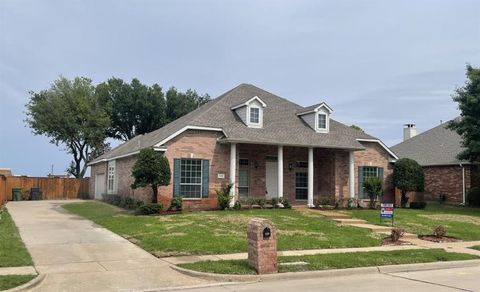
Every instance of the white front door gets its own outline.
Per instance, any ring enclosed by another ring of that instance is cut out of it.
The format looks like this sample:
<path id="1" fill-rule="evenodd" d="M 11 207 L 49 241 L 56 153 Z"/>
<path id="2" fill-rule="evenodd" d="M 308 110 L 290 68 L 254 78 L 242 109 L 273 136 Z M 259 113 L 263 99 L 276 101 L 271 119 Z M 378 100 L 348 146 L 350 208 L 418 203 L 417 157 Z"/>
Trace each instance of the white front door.
<path id="1" fill-rule="evenodd" d="M 97 174 L 95 177 L 95 191 L 94 198 L 100 200 L 102 199 L 102 194 L 106 193 L 105 190 L 106 181 L 105 180 L 105 174 Z"/>
<path id="2" fill-rule="evenodd" d="M 278 172 L 277 161 L 267 161 L 266 164 L 266 192 L 267 190 L 266 197 L 267 199 L 276 198 L 278 197 Z"/>

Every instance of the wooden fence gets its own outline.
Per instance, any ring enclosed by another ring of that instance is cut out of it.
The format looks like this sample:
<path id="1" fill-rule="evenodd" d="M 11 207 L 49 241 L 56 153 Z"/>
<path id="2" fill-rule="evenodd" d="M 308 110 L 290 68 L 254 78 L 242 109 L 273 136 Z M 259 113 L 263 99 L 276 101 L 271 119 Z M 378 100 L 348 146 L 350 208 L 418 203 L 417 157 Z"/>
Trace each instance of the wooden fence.
<path id="1" fill-rule="evenodd" d="M 88 196 L 89 188 L 89 178 L 75 179 L 77 178 L 57 178 L 35 177 L 0 176 L 0 206 L 6 201 L 12 200 L 12 188 L 22 188 L 23 191 L 30 191 L 31 188 L 40 188 L 43 200 L 52 200 L 71 199 L 84 198 Z"/>

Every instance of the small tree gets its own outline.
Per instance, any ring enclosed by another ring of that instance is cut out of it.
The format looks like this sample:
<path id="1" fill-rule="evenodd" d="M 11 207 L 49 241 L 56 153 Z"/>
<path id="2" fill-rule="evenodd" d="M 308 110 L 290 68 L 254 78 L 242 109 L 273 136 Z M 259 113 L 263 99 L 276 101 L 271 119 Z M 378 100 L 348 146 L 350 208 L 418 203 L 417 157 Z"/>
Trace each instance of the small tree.
<path id="1" fill-rule="evenodd" d="M 375 177 L 371 176 L 373 177 L 368 177 L 365 181 L 363 185 L 365 190 L 369 196 L 370 200 L 369 207 L 373 209 L 375 208 L 375 204 L 377 200 L 378 197 L 382 195 L 383 187 L 383 182 L 382 178 L 378 177 Z"/>
<path id="2" fill-rule="evenodd" d="M 141 149 L 132 171 L 132 175 L 134 178 L 134 182 L 131 187 L 134 189 L 141 187 L 151 186 L 152 190 L 153 190 L 152 203 L 157 203 L 158 187 L 161 186 L 168 186 L 170 181 L 171 175 L 169 163 L 167 158 L 158 152 L 151 148 Z"/>
<path id="3" fill-rule="evenodd" d="M 416 191 L 420 192 L 424 190 L 424 175 L 422 167 L 414 160 L 406 158 L 402 158 L 395 163 L 393 175 L 393 181 L 395 186 L 401 190 L 401 207 L 404 208 L 408 202 L 407 192 Z"/>

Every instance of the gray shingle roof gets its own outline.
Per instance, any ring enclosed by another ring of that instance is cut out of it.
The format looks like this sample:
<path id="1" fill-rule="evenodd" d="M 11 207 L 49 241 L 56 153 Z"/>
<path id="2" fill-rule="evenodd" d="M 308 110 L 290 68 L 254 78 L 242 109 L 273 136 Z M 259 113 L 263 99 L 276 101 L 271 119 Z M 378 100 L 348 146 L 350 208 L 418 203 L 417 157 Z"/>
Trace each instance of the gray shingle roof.
<path id="1" fill-rule="evenodd" d="M 459 161 L 456 156 L 463 150 L 461 136 L 455 132 L 446 128 L 447 123 L 444 123 L 396 145 L 390 148 L 401 158 L 409 158 L 415 160 L 422 166 L 447 165 L 459 164 L 460 162 L 467 163 L 464 161 Z"/>
<path id="2" fill-rule="evenodd" d="M 204 105 L 198 109 L 174 121 L 159 129 L 147 134 L 138 136 L 94 160 L 92 163 L 102 160 L 129 154 L 138 151 L 143 148 L 152 147 L 169 136 L 187 126 L 196 126 L 222 128 L 226 136 L 220 141 L 229 142 L 271 144 L 281 144 L 287 146 L 297 146 L 348 149 L 365 149 L 356 139 L 378 139 L 369 135 L 356 130 L 331 119 L 329 134 L 317 133 L 302 121 L 295 113 L 305 108 L 250 84 L 241 84 Z M 266 105 L 264 112 L 263 128 L 250 128 L 246 126 L 231 108 L 257 95 Z"/>

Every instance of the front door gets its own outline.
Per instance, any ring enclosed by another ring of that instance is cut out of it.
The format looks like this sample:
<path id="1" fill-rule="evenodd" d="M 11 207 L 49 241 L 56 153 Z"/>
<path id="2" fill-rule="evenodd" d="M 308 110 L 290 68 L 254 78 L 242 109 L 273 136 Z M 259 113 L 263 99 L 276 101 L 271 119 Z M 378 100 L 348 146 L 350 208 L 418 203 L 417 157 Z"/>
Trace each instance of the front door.
<path id="1" fill-rule="evenodd" d="M 105 174 L 97 174 L 95 177 L 95 199 L 102 200 L 102 194 L 106 193 L 105 192 L 105 186 L 106 182 L 105 181 Z"/>
<path id="2" fill-rule="evenodd" d="M 267 161 L 266 164 L 266 197 L 267 199 L 276 198 L 278 197 L 278 171 L 277 167 L 278 163 L 277 161 Z"/>

